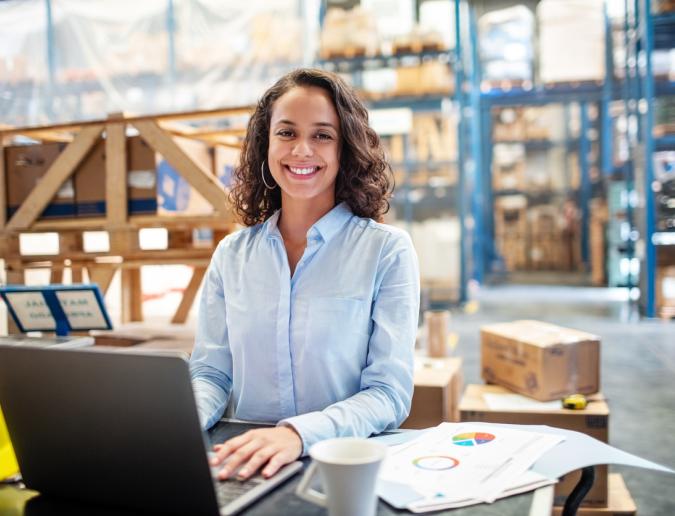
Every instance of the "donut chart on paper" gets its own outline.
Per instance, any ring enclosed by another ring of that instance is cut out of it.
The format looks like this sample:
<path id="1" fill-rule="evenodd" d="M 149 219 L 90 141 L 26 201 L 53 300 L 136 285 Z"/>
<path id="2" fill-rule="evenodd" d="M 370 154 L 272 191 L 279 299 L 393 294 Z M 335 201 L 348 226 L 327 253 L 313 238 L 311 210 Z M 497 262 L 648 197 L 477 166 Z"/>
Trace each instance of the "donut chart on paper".
<path id="1" fill-rule="evenodd" d="M 412 461 L 413 465 L 421 469 L 431 471 L 442 471 L 451 469 L 459 465 L 459 461 L 453 457 L 436 455 L 437 456 L 424 456 L 416 458 Z"/>
<path id="2" fill-rule="evenodd" d="M 495 439 L 495 437 L 493 434 L 482 432 L 470 432 L 468 433 L 464 433 L 453 436 L 453 444 L 460 446 L 476 446 L 489 443 Z"/>

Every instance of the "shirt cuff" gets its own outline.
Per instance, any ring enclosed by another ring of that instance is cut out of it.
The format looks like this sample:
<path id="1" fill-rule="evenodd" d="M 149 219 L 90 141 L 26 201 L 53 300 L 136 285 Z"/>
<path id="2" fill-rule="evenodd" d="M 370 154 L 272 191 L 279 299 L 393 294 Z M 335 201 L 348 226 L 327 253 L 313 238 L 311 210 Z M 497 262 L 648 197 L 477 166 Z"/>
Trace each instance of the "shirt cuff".
<path id="1" fill-rule="evenodd" d="M 290 426 L 298 433 L 302 441 L 302 456 L 307 456 L 311 446 L 320 441 L 331 438 L 337 437 L 336 429 L 331 419 L 321 412 L 316 411 L 295 416 L 279 421 L 278 426 Z"/>

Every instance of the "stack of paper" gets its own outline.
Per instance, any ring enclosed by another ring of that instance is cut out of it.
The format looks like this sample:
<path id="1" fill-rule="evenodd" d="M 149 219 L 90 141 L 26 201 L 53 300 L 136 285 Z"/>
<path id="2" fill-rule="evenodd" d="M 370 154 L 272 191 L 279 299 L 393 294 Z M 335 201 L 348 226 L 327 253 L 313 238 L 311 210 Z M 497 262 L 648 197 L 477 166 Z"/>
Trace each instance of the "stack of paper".
<path id="1" fill-rule="evenodd" d="M 444 423 L 406 443 L 390 447 L 380 474 L 379 495 L 386 501 L 397 507 L 404 507 L 414 512 L 422 512 L 460 507 L 485 502 L 491 502 L 498 498 L 534 489 L 555 482 L 528 469 L 544 454 L 565 439 L 562 435 L 549 434 L 513 429 L 478 423 Z"/>

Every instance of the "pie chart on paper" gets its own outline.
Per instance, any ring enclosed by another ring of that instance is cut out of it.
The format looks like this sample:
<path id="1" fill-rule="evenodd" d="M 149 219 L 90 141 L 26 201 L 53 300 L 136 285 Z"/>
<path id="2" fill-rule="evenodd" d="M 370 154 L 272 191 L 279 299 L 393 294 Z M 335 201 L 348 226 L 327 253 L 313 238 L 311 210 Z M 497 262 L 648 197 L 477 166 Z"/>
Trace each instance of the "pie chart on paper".
<path id="1" fill-rule="evenodd" d="M 460 446 L 476 446 L 486 444 L 494 440 L 496 438 L 493 434 L 481 432 L 471 432 L 469 433 L 464 433 L 453 436 L 453 444 Z"/>

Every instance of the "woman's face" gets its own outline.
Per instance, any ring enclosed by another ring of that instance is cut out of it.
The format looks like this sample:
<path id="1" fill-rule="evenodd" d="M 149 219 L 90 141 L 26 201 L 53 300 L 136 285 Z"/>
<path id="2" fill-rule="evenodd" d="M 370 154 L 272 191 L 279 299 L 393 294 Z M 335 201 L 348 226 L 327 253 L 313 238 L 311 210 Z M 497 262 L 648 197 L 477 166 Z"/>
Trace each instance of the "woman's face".
<path id="1" fill-rule="evenodd" d="M 277 99 L 272 108 L 267 161 L 273 178 L 282 190 L 282 203 L 292 200 L 313 202 L 325 205 L 330 208 L 334 205 L 336 176 L 339 168 L 340 128 L 339 118 L 328 93 L 320 87 L 302 87 L 293 88 Z"/>

